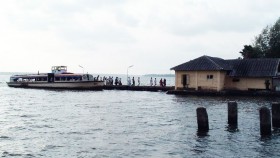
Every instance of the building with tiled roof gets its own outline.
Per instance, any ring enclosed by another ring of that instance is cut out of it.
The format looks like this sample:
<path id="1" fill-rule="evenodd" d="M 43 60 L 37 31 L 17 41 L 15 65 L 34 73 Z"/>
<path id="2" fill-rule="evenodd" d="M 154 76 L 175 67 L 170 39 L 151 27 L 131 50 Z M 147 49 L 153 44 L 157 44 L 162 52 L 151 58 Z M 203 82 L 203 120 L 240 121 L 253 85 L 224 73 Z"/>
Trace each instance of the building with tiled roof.
<path id="1" fill-rule="evenodd" d="M 171 70 L 175 70 L 175 89 L 181 89 L 186 88 L 198 90 L 212 90 L 219 91 L 228 89 L 241 90 L 268 90 L 280 88 L 280 83 L 278 79 L 278 75 L 280 71 L 279 63 L 280 59 L 279 58 L 267 59 L 268 58 L 260 59 L 235 59 L 227 60 L 215 57 L 206 56 L 203 56 L 171 68 Z"/>

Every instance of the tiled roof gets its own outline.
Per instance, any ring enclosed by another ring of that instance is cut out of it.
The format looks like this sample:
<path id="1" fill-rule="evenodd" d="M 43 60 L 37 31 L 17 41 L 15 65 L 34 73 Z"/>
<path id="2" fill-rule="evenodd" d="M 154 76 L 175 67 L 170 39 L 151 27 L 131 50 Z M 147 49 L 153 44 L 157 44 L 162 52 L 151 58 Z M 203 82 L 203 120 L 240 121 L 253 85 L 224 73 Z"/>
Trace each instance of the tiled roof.
<path id="1" fill-rule="evenodd" d="M 200 57 L 190 61 L 171 68 L 171 70 L 180 71 L 204 71 L 202 70 L 211 71 L 227 71 L 229 72 L 229 76 L 236 77 L 263 77 L 276 76 L 278 69 L 280 59 L 279 58 L 269 59 L 240 59 L 226 60 L 219 58 L 207 56 L 202 56 Z"/>
<path id="2" fill-rule="evenodd" d="M 265 77 L 276 76 L 276 75 L 278 71 L 279 62 L 280 60 L 277 58 L 273 59 L 249 59 L 237 60 L 239 61 L 234 64 L 233 63 L 233 68 L 229 75 L 235 77 L 262 77 L 260 76 Z"/>
<path id="3" fill-rule="evenodd" d="M 177 66 L 174 67 L 170 69 L 172 70 L 179 71 L 184 71 L 201 70 L 225 70 L 229 69 L 228 65 L 224 62 L 224 59 L 214 57 L 206 56 L 202 56 L 200 57 L 195 59 Z"/>

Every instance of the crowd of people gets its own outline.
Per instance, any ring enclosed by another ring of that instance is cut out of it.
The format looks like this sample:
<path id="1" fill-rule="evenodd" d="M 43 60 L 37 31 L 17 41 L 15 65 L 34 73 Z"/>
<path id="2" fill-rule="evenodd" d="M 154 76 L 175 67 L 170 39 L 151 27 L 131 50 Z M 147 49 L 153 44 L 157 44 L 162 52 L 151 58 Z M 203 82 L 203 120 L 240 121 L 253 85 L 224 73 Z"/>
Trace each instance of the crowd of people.
<path id="1" fill-rule="evenodd" d="M 153 78 L 151 76 L 150 81 L 150 86 L 157 86 L 157 80 L 155 77 L 153 82 Z M 166 85 L 166 79 L 165 78 L 163 79 L 161 78 L 159 82 L 159 84 L 161 87 L 165 87 Z"/>
<path id="2" fill-rule="evenodd" d="M 135 80 L 133 76 L 132 79 L 129 77 L 128 78 L 128 82 L 127 80 L 128 86 L 135 86 L 136 84 L 135 85 Z M 140 86 L 140 77 L 138 77 L 137 81 L 137 83 L 138 81 L 137 86 Z"/>
<path id="3" fill-rule="evenodd" d="M 115 81 L 113 76 L 109 76 L 108 78 L 104 76 L 103 79 L 105 85 L 115 85 L 113 84 L 118 85 L 122 85 L 122 83 L 121 78 L 117 77 L 116 76 Z"/>
<path id="4" fill-rule="evenodd" d="M 123 85 L 122 82 L 121 78 L 117 77 L 115 77 L 115 80 L 113 76 L 106 77 L 104 76 L 103 78 L 98 76 L 99 77 L 95 78 L 97 80 L 104 81 L 104 84 L 107 85 Z M 150 80 L 150 84 L 148 85 L 153 86 L 158 86 L 158 85 L 162 87 L 165 87 L 166 85 L 166 79 L 164 78 L 159 80 L 159 82 L 157 82 L 157 78 L 154 78 L 154 80 L 151 76 Z M 132 77 L 127 77 L 127 85 L 129 86 L 139 86 L 141 85 L 140 78 L 141 77 L 137 77 L 137 85 L 136 84 L 136 79 L 134 77 L 130 78 Z"/>

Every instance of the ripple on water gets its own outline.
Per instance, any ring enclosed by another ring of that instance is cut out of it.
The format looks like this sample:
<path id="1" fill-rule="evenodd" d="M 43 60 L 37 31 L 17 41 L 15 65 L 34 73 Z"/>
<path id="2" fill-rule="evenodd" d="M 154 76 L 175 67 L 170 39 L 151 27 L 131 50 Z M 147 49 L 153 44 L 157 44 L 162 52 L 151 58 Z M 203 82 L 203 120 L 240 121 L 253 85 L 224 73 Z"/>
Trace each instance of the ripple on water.
<path id="1" fill-rule="evenodd" d="M 11 138 L 7 136 L 0 136 L 0 141 L 1 139 L 4 140 L 11 140 Z"/>
<path id="2" fill-rule="evenodd" d="M 5 151 L 3 152 L 2 153 L 2 157 L 22 157 L 27 158 L 36 157 L 32 154 L 26 154 L 12 153 Z"/>
<path id="3" fill-rule="evenodd" d="M 65 147 L 64 146 L 52 145 L 46 145 L 41 151 L 45 152 L 46 151 L 53 150 L 61 148 Z"/>
<path id="4" fill-rule="evenodd" d="M 241 156 L 254 157 L 275 157 L 280 156 L 278 150 L 280 146 L 279 132 L 274 132 L 272 137 L 268 140 L 260 139 L 258 109 L 262 105 L 269 106 L 269 100 L 258 98 L 238 98 L 239 109 L 239 131 L 232 131 L 227 127 L 226 116 L 227 109 L 226 102 L 237 98 L 176 96 L 163 93 L 151 92 L 111 91 L 94 92 L 90 91 L 55 91 L 24 89 L 14 89 L 0 86 L 1 95 L 0 106 L 1 112 L 0 121 L 3 125 L 0 131 L 0 147 L 2 151 L 2 157 L 108 157 L 228 157 Z M 200 106 L 206 106 L 209 116 L 210 129 L 208 135 L 204 136 L 197 135 L 196 108 Z"/>

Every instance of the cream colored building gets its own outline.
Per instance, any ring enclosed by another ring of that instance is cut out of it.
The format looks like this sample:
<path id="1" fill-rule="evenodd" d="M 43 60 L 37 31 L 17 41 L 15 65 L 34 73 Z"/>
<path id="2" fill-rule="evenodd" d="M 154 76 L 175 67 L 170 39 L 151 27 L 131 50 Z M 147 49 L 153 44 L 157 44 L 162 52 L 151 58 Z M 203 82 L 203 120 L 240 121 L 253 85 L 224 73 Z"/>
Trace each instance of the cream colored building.
<path id="1" fill-rule="evenodd" d="M 177 90 L 181 89 L 213 91 L 230 90 L 274 90 L 278 88 L 280 89 L 280 83 L 277 75 L 278 75 L 280 70 L 279 65 L 280 59 L 246 59 L 224 60 L 224 59 L 206 56 L 203 56 L 190 61 L 171 68 L 171 70 L 175 70 L 175 89 Z"/>

